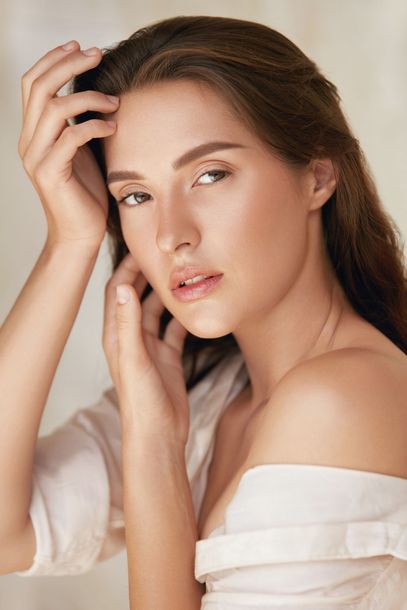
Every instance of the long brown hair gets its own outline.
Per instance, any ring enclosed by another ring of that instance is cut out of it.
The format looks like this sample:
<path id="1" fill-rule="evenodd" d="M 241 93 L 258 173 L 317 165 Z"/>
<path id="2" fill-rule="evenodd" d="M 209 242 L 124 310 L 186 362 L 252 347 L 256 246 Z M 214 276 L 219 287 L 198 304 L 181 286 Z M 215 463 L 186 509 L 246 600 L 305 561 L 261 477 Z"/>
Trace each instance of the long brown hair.
<path id="1" fill-rule="evenodd" d="M 313 158 L 330 158 L 333 163 L 337 184 L 337 189 L 321 209 L 325 244 L 335 272 L 354 310 L 383 333 L 407 354 L 407 321 L 406 317 L 407 279 L 401 232 L 390 215 L 383 208 L 369 167 L 358 141 L 353 135 L 340 107 L 341 98 L 335 85 L 322 75 L 317 65 L 284 35 L 259 22 L 215 16 L 177 16 L 155 22 L 138 30 L 128 38 L 110 47 L 102 49 L 103 57 L 96 67 L 75 77 L 72 82 L 72 92 L 94 90 L 119 96 L 131 90 L 164 80 L 193 79 L 206 83 L 227 101 L 240 120 L 283 161 L 294 168 L 304 166 Z M 184 364 L 189 389 L 226 355 L 240 350 L 232 333 L 218 339 L 202 339 L 188 333 L 185 341 Z M 117 205 L 109 192 L 108 233 L 113 272 L 128 251 L 121 229 Z M 106 179 L 106 171 L 100 139 L 93 139 L 89 144 Z M 73 119 L 78 123 L 104 115 L 89 110 Z M 197 373 L 196 366 L 200 352 L 206 355 L 206 366 Z M 160 333 L 161 337 L 171 314 L 165 309 L 161 320 Z M 148 284 L 142 296 L 142 301 L 153 288 Z"/>

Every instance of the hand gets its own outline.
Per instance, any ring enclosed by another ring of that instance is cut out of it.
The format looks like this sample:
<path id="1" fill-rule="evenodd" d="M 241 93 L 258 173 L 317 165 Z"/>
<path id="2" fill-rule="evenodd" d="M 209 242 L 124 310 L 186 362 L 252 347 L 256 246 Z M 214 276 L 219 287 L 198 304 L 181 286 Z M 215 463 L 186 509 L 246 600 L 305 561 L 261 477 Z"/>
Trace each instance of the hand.
<path id="1" fill-rule="evenodd" d="M 108 209 L 108 193 L 101 173 L 93 154 L 86 143 L 93 138 L 108 137 L 114 133 L 115 127 L 102 120 L 93 119 L 74 125 L 69 125 L 68 119 L 89 110 L 110 113 L 117 111 L 118 104 L 113 104 L 106 95 L 95 91 L 88 91 L 57 97 L 56 92 L 74 76 L 95 67 L 103 57 L 99 48 L 94 55 L 86 55 L 79 49 L 79 45 L 75 40 L 73 50 L 67 51 L 60 46 L 50 51 L 36 62 L 22 77 L 23 126 L 18 145 L 18 151 L 26 171 L 39 195 L 48 222 L 48 240 L 50 244 L 65 242 L 94 247 L 99 247 L 105 235 Z"/>
<path id="2" fill-rule="evenodd" d="M 168 442 L 185 448 L 189 431 L 189 405 L 182 362 L 182 352 L 187 331 L 176 318 L 172 318 L 166 327 L 163 340 L 158 339 L 160 319 L 164 306 L 159 296 L 154 290 L 140 304 L 140 299 L 147 282 L 133 256 L 129 252 L 121 262 L 107 284 L 105 292 L 103 347 L 108 363 L 111 376 L 118 395 L 120 409 L 123 421 L 131 421 L 138 437 L 148 440 Z M 131 298 L 123 305 L 116 302 L 116 289 L 119 285 L 125 288 Z"/>

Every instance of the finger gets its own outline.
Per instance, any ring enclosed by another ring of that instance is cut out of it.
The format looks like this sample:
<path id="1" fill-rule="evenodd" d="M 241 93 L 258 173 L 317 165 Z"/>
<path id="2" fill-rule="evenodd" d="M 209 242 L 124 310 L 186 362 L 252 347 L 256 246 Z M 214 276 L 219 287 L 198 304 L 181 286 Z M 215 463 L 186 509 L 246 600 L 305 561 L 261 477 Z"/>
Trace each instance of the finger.
<path id="1" fill-rule="evenodd" d="M 125 283 L 130 284 L 134 286 L 139 300 L 147 283 L 147 281 L 130 251 L 122 260 L 105 286 L 104 317 L 102 343 L 105 349 L 109 349 L 112 345 L 107 344 L 116 336 L 116 286 Z"/>
<path id="2" fill-rule="evenodd" d="M 141 323 L 142 317 L 142 312 L 140 302 L 136 294 L 134 287 L 129 284 L 120 284 L 117 288 L 116 311 L 116 321 L 118 341 L 118 360 L 121 380 L 122 384 L 124 378 L 134 375 L 135 371 L 142 376 L 151 366 L 151 360 L 144 343 L 142 327 Z"/>
<path id="3" fill-rule="evenodd" d="M 147 282 L 146 278 L 142 273 L 139 265 L 130 251 L 123 258 L 114 272 L 106 286 L 106 289 L 114 293 L 116 286 L 122 283 L 132 283 L 139 278 L 143 281 L 138 282 L 140 288 L 144 289 Z M 139 299 L 142 293 L 138 292 Z"/>
<path id="4" fill-rule="evenodd" d="M 173 410 L 169 404 L 169 397 L 161 376 L 149 354 L 148 349 L 144 342 L 143 332 L 141 324 L 142 314 L 140 303 L 137 297 L 134 287 L 128 284 L 122 284 L 117 287 L 119 295 L 116 312 L 118 341 L 118 364 L 119 374 L 118 393 L 121 413 L 125 417 L 130 416 L 132 422 L 137 416 L 137 428 L 140 435 L 144 434 L 151 439 L 151 435 L 162 435 L 157 429 L 157 424 L 167 431 L 170 426 L 172 431 L 174 424 Z M 120 290 L 128 294 L 128 300 L 120 303 Z"/>
<path id="5" fill-rule="evenodd" d="M 107 137 L 115 131 L 116 127 L 116 123 L 98 119 L 92 119 L 80 124 L 71 125 L 65 129 L 57 141 L 39 163 L 36 169 L 36 177 L 37 181 L 46 184 L 51 176 L 54 182 L 57 177 L 66 182 L 69 180 L 72 174 L 72 161 L 76 154 L 79 147 L 85 144 L 94 138 L 100 138 Z"/>
<path id="6" fill-rule="evenodd" d="M 23 116 L 24 117 L 33 81 L 63 58 L 73 51 L 78 49 L 80 45 L 75 39 L 66 45 L 71 44 L 71 47 L 65 50 L 64 45 L 59 46 L 49 51 L 43 56 L 28 70 L 23 75 L 21 81 L 22 104 Z"/>
<path id="7" fill-rule="evenodd" d="M 155 337 L 159 337 L 160 319 L 165 307 L 161 299 L 155 290 L 152 291 L 143 301 L 141 306 L 142 310 L 142 325 L 144 329 Z"/>
<path id="8" fill-rule="evenodd" d="M 96 49 L 96 55 L 86 55 L 80 50 L 73 51 L 54 64 L 32 82 L 28 99 L 21 138 L 23 142 L 27 143 L 31 140 L 37 124 L 47 102 L 56 95 L 57 91 L 73 77 L 97 65 L 101 59 L 101 49 Z"/>
<path id="9" fill-rule="evenodd" d="M 118 104 L 113 102 L 108 96 L 95 91 L 88 91 L 69 95 L 70 96 L 55 97 L 48 102 L 36 126 L 34 133 L 25 150 L 24 160 L 26 168 L 34 167 L 45 155 L 55 143 L 63 131 L 67 126 L 67 119 L 89 110 L 93 110 L 103 112 L 112 112 L 117 108 Z M 22 140 L 22 150 L 25 144 Z"/>
<path id="10" fill-rule="evenodd" d="M 105 313 L 108 311 L 115 311 L 116 295 L 116 287 L 119 285 L 124 283 L 131 284 L 135 287 L 138 298 L 141 299 L 141 296 L 148 281 L 142 273 L 138 264 L 130 252 L 121 260 L 121 261 L 111 277 L 105 287 Z"/>
<path id="11" fill-rule="evenodd" d="M 184 347 L 185 341 L 188 331 L 174 316 L 167 325 L 164 334 L 163 340 L 169 345 L 176 350 L 181 354 L 182 354 Z"/>

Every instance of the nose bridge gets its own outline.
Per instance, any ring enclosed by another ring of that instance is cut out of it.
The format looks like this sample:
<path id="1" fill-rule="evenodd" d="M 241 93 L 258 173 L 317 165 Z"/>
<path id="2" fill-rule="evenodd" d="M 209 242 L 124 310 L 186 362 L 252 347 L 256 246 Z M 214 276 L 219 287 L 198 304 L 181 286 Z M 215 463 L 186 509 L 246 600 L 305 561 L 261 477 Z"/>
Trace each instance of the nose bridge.
<path id="1" fill-rule="evenodd" d="M 194 245 L 199 237 L 198 228 L 193 215 L 188 208 L 186 200 L 180 193 L 172 193 L 164 199 L 162 199 L 156 208 L 157 218 L 157 223 L 156 242 L 159 249 L 163 252 L 170 253 L 176 250 L 180 244 L 188 243 Z"/>

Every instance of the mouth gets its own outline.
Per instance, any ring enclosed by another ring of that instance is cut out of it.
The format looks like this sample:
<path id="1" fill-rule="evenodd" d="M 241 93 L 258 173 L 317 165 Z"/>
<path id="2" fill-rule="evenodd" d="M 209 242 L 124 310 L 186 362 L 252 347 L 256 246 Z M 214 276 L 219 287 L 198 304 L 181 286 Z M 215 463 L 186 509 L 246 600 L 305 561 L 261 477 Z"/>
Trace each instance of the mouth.
<path id="1" fill-rule="evenodd" d="M 175 287 L 177 288 L 184 287 L 190 285 L 194 285 L 200 283 L 205 280 L 215 277 L 215 274 L 211 275 L 199 275 L 189 279 L 179 282 L 178 286 Z"/>
<path id="2" fill-rule="evenodd" d="M 219 283 L 223 277 L 223 274 L 204 277 L 201 276 L 192 282 L 188 280 L 185 282 L 180 282 L 179 286 L 171 291 L 177 299 L 184 302 L 199 299 L 211 292 Z"/>
<path id="3" fill-rule="evenodd" d="M 171 290 L 205 279 L 216 276 L 221 274 L 221 272 L 213 268 L 194 265 L 186 265 L 182 267 L 180 266 L 174 268 L 170 278 L 169 287 Z"/>

